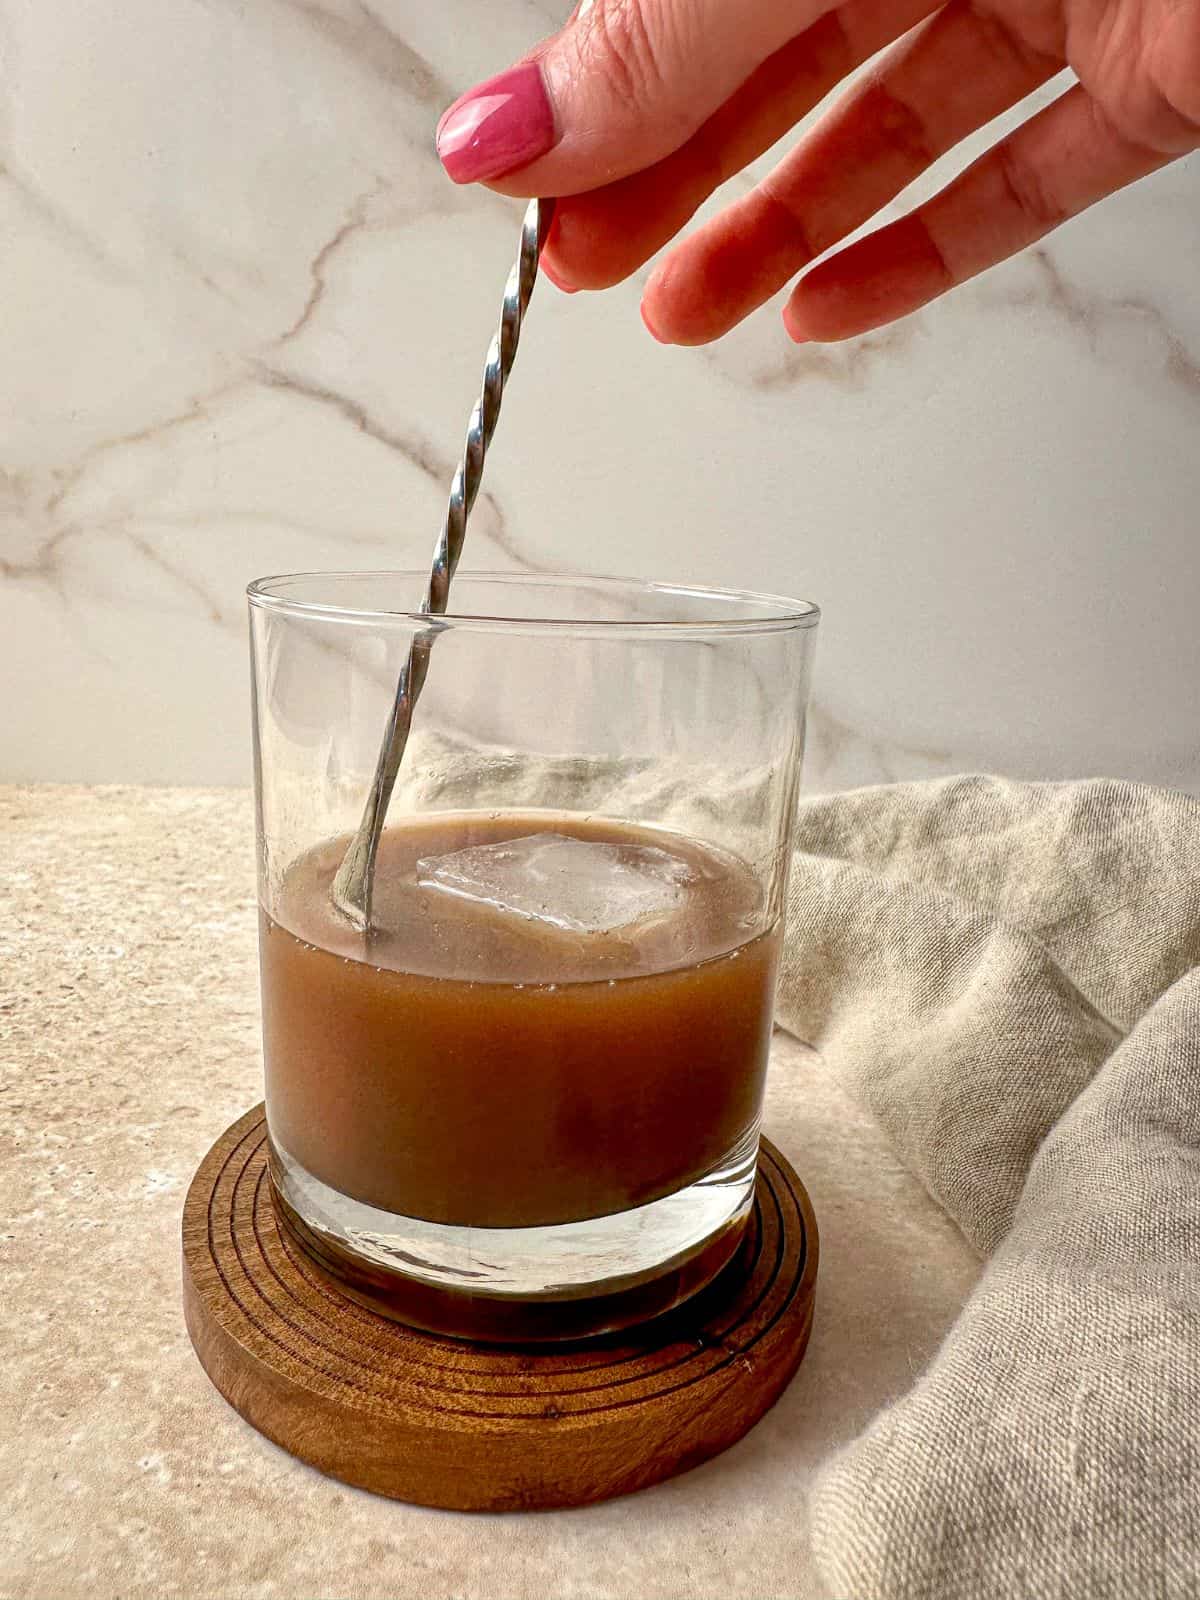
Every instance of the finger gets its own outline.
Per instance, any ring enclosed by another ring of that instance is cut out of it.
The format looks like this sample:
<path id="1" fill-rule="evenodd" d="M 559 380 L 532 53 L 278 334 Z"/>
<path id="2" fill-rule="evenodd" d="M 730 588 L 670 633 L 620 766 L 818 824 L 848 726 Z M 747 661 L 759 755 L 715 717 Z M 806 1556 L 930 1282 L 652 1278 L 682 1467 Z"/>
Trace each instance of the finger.
<path id="1" fill-rule="evenodd" d="M 589 190 L 646 167 L 679 148 L 766 58 L 830 7 L 830 0 L 800 0 L 796 6 L 761 0 L 597 0 L 526 62 L 473 89 L 448 110 L 438 128 L 438 152 L 448 173 L 457 182 L 489 181 L 506 193 L 567 195 Z"/>
<path id="2" fill-rule="evenodd" d="M 672 238 L 716 188 L 775 144 L 842 79 L 938 6 L 941 0 L 853 0 L 830 13 L 766 59 L 685 144 L 658 163 L 614 183 L 561 202 L 548 256 L 558 277 L 573 287 L 594 289 L 620 282 Z"/>
<path id="3" fill-rule="evenodd" d="M 1062 63 L 1016 44 L 1005 30 L 965 0 L 955 0 L 899 42 L 868 77 L 834 105 L 802 142 L 751 194 L 722 213 L 664 262 L 647 287 L 644 312 L 654 331 L 672 343 L 701 343 L 718 337 L 784 287 L 808 262 L 862 224 L 961 139 L 1021 99 L 1056 72 Z"/>
<path id="4" fill-rule="evenodd" d="M 784 313 L 788 332 L 797 340 L 836 340 L 858 334 L 909 313 L 958 284 L 1021 250 L 1095 202 L 1163 166 L 1182 151 L 1151 149 L 1122 137 L 1082 86 L 1078 84 L 988 152 L 936 196 L 903 219 L 854 244 L 814 269 L 797 287 Z"/>

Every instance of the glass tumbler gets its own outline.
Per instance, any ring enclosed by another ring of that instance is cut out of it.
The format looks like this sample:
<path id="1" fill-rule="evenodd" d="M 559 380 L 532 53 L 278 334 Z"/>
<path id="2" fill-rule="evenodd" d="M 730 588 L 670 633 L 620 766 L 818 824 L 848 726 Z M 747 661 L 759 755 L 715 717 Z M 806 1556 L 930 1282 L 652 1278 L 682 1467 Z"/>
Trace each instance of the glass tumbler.
<path id="1" fill-rule="evenodd" d="M 421 573 L 314 573 L 264 579 L 250 586 L 262 998 L 270 1180 L 281 1226 L 355 1297 L 408 1323 L 455 1337 L 523 1341 L 588 1336 L 656 1316 L 703 1288 L 735 1255 L 751 1206 L 817 610 L 812 604 L 762 595 L 594 578 L 459 574 L 445 619 L 414 611 Z M 337 909 L 331 886 L 368 796 L 398 677 L 414 636 L 433 625 L 438 632 L 378 851 L 370 922 L 365 932 Z"/>

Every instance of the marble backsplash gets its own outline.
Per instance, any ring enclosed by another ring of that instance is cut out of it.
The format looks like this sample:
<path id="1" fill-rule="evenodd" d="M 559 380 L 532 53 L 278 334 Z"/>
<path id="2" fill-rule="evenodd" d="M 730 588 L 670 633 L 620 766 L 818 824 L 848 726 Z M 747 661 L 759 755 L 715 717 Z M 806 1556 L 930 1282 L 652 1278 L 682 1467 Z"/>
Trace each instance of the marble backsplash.
<path id="1" fill-rule="evenodd" d="M 515 240 L 519 207 L 444 180 L 431 144 L 437 113 L 458 92 L 559 22 L 567 7 L 524 0 L 128 0 L 120 7 L 0 0 L 0 661 L 0 779 L 241 783 L 250 777 L 243 585 L 255 575 L 297 569 L 426 565 Z M 791 347 L 772 307 L 707 351 L 659 349 L 637 318 L 637 282 L 598 297 L 539 290 L 470 537 L 468 566 L 554 568 L 768 588 L 820 600 L 825 610 L 806 779 L 811 790 L 973 767 L 1039 776 L 1112 773 L 1200 788 L 1200 163 L 1195 157 L 1132 189 L 907 323 L 840 347 Z"/>

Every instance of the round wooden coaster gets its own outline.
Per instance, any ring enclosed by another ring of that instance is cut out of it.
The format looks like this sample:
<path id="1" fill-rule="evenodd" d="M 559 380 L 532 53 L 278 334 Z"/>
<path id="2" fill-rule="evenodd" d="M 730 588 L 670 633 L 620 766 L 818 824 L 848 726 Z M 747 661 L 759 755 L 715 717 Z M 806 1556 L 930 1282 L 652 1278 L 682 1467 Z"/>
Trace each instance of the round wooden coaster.
<path id="1" fill-rule="evenodd" d="M 516 1348 L 473 1344 L 418 1332 L 360 1306 L 311 1263 L 277 1224 L 266 1171 L 266 1129 L 261 1105 L 242 1117 L 213 1146 L 190 1184 L 183 1217 L 183 1293 L 187 1329 L 206 1372 L 231 1405 L 270 1440 L 329 1475 L 381 1494 L 430 1506 L 489 1511 L 577 1505 L 636 1490 L 696 1465 L 740 1439 L 779 1396 L 803 1357 L 812 1324 L 818 1233 L 809 1199 L 793 1170 L 767 1140 L 762 1143 L 753 1216 L 740 1254 L 710 1288 L 671 1314 L 621 1334 L 566 1347 Z"/>

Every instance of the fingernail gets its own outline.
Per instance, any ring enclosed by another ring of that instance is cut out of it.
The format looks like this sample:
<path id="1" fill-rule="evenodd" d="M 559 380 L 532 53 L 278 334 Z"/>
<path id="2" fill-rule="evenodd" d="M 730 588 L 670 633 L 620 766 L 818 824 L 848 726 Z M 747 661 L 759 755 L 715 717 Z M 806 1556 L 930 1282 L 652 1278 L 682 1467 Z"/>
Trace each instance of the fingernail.
<path id="1" fill-rule="evenodd" d="M 578 292 L 577 288 L 562 278 L 551 265 L 543 252 L 539 262 L 539 270 L 553 285 L 563 293 L 571 295 Z"/>
<path id="2" fill-rule="evenodd" d="M 437 129 L 437 153 L 449 177 L 458 184 L 486 181 L 521 168 L 548 151 L 556 142 L 554 114 L 538 65 L 527 62 L 486 81 L 455 102 L 443 116 Z"/>
<path id="3" fill-rule="evenodd" d="M 640 312 L 644 325 L 653 338 L 662 345 L 670 343 L 657 329 L 651 319 L 644 302 L 640 306 Z"/>
<path id="4" fill-rule="evenodd" d="M 812 341 L 810 336 L 799 331 L 793 322 L 790 304 L 783 309 L 782 319 L 786 334 L 794 344 L 805 344 Z"/>

